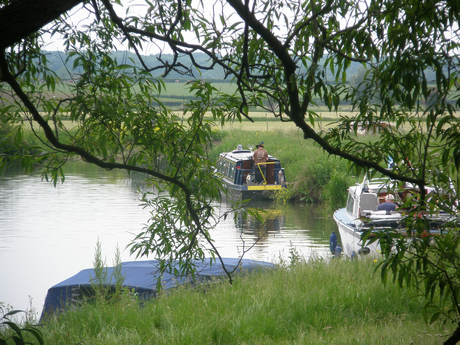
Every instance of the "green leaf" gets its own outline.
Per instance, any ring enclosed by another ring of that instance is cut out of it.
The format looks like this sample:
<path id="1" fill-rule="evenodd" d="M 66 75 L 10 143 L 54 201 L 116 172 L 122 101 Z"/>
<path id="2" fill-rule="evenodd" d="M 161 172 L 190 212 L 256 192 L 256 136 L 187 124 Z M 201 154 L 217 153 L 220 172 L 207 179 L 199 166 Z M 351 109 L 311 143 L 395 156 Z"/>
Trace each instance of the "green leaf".
<path id="1" fill-rule="evenodd" d="M 429 319 L 429 324 L 432 324 L 437 321 L 442 314 L 439 312 L 435 312 L 437 313 L 433 313 L 431 316 L 430 321 Z"/>

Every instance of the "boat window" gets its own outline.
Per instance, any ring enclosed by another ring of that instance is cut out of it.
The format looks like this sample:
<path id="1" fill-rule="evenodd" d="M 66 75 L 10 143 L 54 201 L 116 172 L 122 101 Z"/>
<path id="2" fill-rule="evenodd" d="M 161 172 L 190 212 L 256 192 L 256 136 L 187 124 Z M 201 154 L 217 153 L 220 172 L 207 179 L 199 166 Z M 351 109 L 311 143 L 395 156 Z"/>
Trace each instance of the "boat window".
<path id="1" fill-rule="evenodd" d="M 348 194 L 347 206 L 346 208 L 348 212 L 353 213 L 353 209 L 354 201 L 353 197 L 350 195 L 352 194 Z"/>
<path id="2" fill-rule="evenodd" d="M 234 177 L 235 173 L 235 165 L 233 164 L 230 165 L 229 173 L 229 177 L 232 178 Z"/>
<path id="3" fill-rule="evenodd" d="M 223 174 L 224 172 L 224 162 L 222 161 L 221 160 L 218 164 L 218 171 Z"/>
<path id="4" fill-rule="evenodd" d="M 379 204 L 378 199 L 378 197 L 376 193 L 362 193 L 361 197 L 360 198 L 360 206 L 359 206 L 361 210 L 377 210 Z"/>

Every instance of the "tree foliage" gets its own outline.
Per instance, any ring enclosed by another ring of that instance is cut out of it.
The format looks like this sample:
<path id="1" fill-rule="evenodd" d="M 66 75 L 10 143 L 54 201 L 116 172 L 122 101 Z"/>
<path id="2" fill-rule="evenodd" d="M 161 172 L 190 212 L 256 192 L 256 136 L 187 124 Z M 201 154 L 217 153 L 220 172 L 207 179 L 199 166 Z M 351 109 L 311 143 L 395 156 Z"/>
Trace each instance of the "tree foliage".
<path id="1" fill-rule="evenodd" d="M 393 179 L 418 185 L 422 191 L 419 208 L 426 207 L 425 186 L 434 183 L 447 188 L 447 175 L 456 179 L 460 158 L 459 121 L 456 115 L 459 104 L 459 23 L 460 10 L 458 2 L 445 0 L 371 1 L 328 0 L 324 1 L 272 0 L 261 1 L 217 0 L 211 3 L 203 0 L 150 1 L 131 7 L 120 1 L 57 1 L 31 0 L 3 0 L 0 4 L 0 28 L 7 23 L 23 23 L 23 14 L 19 9 L 34 9 L 36 18 L 28 26 L 5 26 L 0 32 L 0 74 L 2 98 L 1 119 L 3 124 L 12 126 L 19 160 L 26 166 L 38 163 L 45 167 L 44 174 L 56 180 L 61 174 L 61 165 L 74 155 L 106 169 L 122 169 L 149 174 L 161 198 L 146 202 L 157 204 L 159 216 L 139 236 L 132 249 L 142 256 L 153 253 L 164 258 L 189 260 L 193 256 L 202 257 L 206 253 L 198 238 L 206 239 L 213 255 L 218 255 L 209 237 L 212 215 L 211 201 L 218 198 L 219 185 L 212 177 L 212 164 L 207 157 L 206 150 L 211 140 L 210 124 L 205 121 L 204 113 L 211 112 L 214 121 L 223 123 L 249 117 L 249 106 L 259 106 L 283 121 L 292 121 L 303 131 L 305 139 L 314 140 L 328 153 L 348 160 L 355 172 L 380 173 Z M 204 81 L 190 83 L 190 91 L 196 97 L 185 106 L 184 113 L 191 115 L 184 120 L 160 104 L 155 97 L 165 88 L 160 79 L 152 77 L 152 72 L 161 70 L 166 77 L 172 71 L 194 79 L 193 71 L 211 70 L 217 66 L 238 85 L 237 93 L 223 94 Z M 46 34 L 65 39 L 63 47 L 73 58 L 73 68 L 69 68 L 70 90 L 62 99 L 51 97 L 61 81 L 48 67 L 42 48 Z M 316 129 L 315 125 L 320 116 L 311 109 L 319 97 L 332 112 L 345 102 L 352 105 L 356 116 L 342 116 L 337 126 L 325 131 Z M 30 123 L 48 149 L 30 150 L 21 138 L 22 123 Z M 159 55 L 157 64 L 149 67 L 141 53 L 150 45 L 169 55 Z M 359 126 L 379 128 L 379 140 L 369 141 L 356 137 Z M 110 53 L 122 43 L 136 54 L 138 61 L 115 58 Z M 351 83 L 347 72 L 352 62 L 362 63 L 363 73 Z M 84 25 L 76 25 L 70 21 L 74 15 L 85 19 Z M 389 155 L 398 163 L 394 169 L 388 169 Z M 161 199 L 162 192 L 168 192 L 175 203 Z M 184 65 L 178 58 L 185 56 L 190 59 L 192 65 Z M 207 55 L 208 61 L 193 59 L 198 53 Z M 69 128 L 63 119 L 69 119 L 73 125 Z M 169 218 L 164 214 L 169 207 L 172 211 Z"/>

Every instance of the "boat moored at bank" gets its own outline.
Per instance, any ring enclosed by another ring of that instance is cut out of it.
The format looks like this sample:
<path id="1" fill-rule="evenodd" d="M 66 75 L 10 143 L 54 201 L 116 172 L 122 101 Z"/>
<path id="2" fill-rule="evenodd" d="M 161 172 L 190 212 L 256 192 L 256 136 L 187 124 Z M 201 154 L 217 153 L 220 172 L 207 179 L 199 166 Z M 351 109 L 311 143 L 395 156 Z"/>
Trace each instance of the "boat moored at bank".
<path id="1" fill-rule="evenodd" d="M 249 199 L 254 200 L 270 199 L 270 197 L 273 193 L 286 187 L 285 173 L 279 160 L 268 154 L 268 161 L 264 162 L 265 166 L 265 173 L 260 164 L 254 166 L 253 154 L 253 150 L 236 150 L 234 151 L 221 153 L 218 160 L 215 173 L 217 177 L 221 178 L 224 186 L 223 195 L 231 200 L 245 200 Z"/>
<path id="2" fill-rule="evenodd" d="M 393 199 L 396 205 L 403 205 L 407 198 L 416 198 L 419 192 L 418 188 L 413 185 L 405 183 L 397 183 L 391 180 L 379 179 L 368 180 L 365 178 L 363 182 L 354 186 L 349 187 L 346 207 L 340 209 L 334 212 L 333 218 L 337 224 L 342 244 L 342 249 L 345 254 L 350 257 L 361 254 L 366 254 L 377 255 L 380 251 L 380 247 L 377 241 L 363 246 L 361 239 L 364 231 L 376 231 L 388 229 L 396 230 L 405 233 L 406 231 L 403 220 L 407 217 L 408 211 L 402 208 L 396 208 L 393 210 L 379 210 L 379 206 L 389 199 Z M 453 220 L 457 217 L 457 211 L 446 212 L 439 209 L 423 214 L 429 225 L 429 231 L 433 234 L 439 233 L 445 224 Z M 436 188 L 427 188 L 427 195 L 441 192 L 444 197 L 455 197 L 455 190 L 451 190 L 447 192 L 440 191 Z"/>
<path id="3" fill-rule="evenodd" d="M 263 269 L 272 269 L 277 266 L 271 262 L 239 258 L 221 258 L 222 262 L 207 258 L 202 260 L 196 260 L 192 262 L 195 269 L 195 274 L 181 272 L 181 267 L 178 261 L 172 262 L 172 268 L 161 273 L 159 260 L 147 260 L 123 262 L 117 267 L 105 267 L 103 277 L 99 279 L 95 268 L 88 268 L 83 270 L 50 288 L 46 296 L 41 318 L 43 322 L 50 316 L 80 306 L 83 302 L 88 301 L 95 296 L 97 289 L 103 288 L 109 296 L 118 288 L 123 287 L 136 294 L 140 302 L 158 296 L 158 279 L 161 279 L 161 289 L 166 290 L 174 289 L 181 285 L 196 286 L 214 281 L 220 278 L 225 279 L 228 272 L 243 273 Z"/>

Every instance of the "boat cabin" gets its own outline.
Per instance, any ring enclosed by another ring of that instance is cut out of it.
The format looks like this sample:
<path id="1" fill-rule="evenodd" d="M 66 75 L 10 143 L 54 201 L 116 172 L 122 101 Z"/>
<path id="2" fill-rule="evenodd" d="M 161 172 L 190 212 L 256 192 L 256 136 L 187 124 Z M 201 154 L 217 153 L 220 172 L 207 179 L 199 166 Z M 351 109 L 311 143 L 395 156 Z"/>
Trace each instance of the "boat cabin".
<path id="1" fill-rule="evenodd" d="M 266 185 L 281 185 L 285 184 L 284 170 L 281 166 L 280 161 L 269 155 L 269 159 L 266 163 L 266 172 L 261 178 L 257 178 L 261 171 L 254 167 L 254 162 L 252 158 L 253 152 L 249 150 L 241 150 L 221 154 L 216 169 L 218 173 L 236 185 L 247 185 L 259 183 Z"/>
<path id="2" fill-rule="evenodd" d="M 403 205 L 410 199 L 418 198 L 419 189 L 412 185 L 406 184 L 402 189 L 396 190 L 396 186 L 378 182 L 371 180 L 369 184 L 363 184 L 350 187 L 348 191 L 348 197 L 346 209 L 350 213 L 356 217 L 356 218 L 369 216 L 371 212 L 376 211 L 381 203 L 385 202 L 385 198 L 389 193 L 394 195 L 395 199 L 394 202 L 399 205 L 397 212 L 405 211 L 406 210 Z M 447 193 L 440 191 L 435 191 L 434 188 L 426 187 L 426 193 L 432 197 L 435 193 L 439 201 L 446 199 L 446 200 L 453 197 Z"/>

